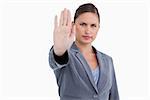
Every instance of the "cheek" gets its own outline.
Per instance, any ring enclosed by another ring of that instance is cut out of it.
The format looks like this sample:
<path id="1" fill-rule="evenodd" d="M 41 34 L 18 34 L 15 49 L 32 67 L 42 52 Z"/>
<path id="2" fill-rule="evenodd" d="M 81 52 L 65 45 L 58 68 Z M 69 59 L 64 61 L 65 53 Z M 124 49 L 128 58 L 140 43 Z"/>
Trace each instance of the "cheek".
<path id="1" fill-rule="evenodd" d="M 94 30 L 96 31 L 94 32 L 96 36 L 99 30 L 99 28 L 98 28 Z"/>
<path id="2" fill-rule="evenodd" d="M 97 34 L 98 33 L 94 34 L 94 38 L 96 38 Z"/>
<path id="3" fill-rule="evenodd" d="M 76 26 L 76 33 L 79 35 L 83 33 L 84 31 L 80 26 Z"/>
<path id="4" fill-rule="evenodd" d="M 80 31 L 80 27 L 78 26 L 76 26 L 76 31 L 79 32 Z"/>
<path id="5" fill-rule="evenodd" d="M 94 38 L 97 36 L 98 30 L 99 29 L 93 31 L 94 35 L 93 33 Z"/>

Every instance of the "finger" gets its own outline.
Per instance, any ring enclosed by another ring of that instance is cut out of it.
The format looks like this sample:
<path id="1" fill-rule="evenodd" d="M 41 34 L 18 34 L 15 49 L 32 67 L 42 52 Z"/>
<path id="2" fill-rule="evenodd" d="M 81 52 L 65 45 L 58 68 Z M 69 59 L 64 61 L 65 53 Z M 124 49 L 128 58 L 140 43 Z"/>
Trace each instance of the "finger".
<path id="1" fill-rule="evenodd" d="M 72 25 L 71 20 L 71 13 L 68 9 L 68 14 L 67 21 L 67 25 L 70 26 Z"/>
<path id="2" fill-rule="evenodd" d="M 76 33 L 76 25 L 74 24 L 73 23 L 71 32 L 70 37 L 73 38 L 74 38 Z"/>
<path id="3" fill-rule="evenodd" d="M 67 25 L 67 21 L 68 13 L 67 15 L 68 12 L 66 8 L 64 9 L 63 18 L 63 25 Z"/>
<path id="4" fill-rule="evenodd" d="M 54 24 L 54 29 L 56 29 L 58 27 L 57 16 L 56 14 Z"/>
<path id="5" fill-rule="evenodd" d="M 59 22 L 59 26 L 63 25 L 63 11 L 61 11 L 60 19 Z"/>

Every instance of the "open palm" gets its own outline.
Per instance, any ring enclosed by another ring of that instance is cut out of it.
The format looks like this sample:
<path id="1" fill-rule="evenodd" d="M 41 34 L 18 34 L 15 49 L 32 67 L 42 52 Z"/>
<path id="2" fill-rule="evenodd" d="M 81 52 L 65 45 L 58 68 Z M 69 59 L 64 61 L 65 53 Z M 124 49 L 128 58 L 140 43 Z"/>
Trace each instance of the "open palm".
<path id="1" fill-rule="evenodd" d="M 70 11 L 65 8 L 62 12 L 61 10 L 60 21 L 59 19 L 59 23 L 58 25 L 57 16 L 55 16 L 54 29 L 53 35 L 54 37 L 53 36 L 54 42 L 54 51 L 56 55 L 60 56 L 64 54 L 67 49 L 69 49 L 72 44 L 74 40 L 75 34 L 75 25 L 72 25 L 71 19 L 71 15 Z"/>

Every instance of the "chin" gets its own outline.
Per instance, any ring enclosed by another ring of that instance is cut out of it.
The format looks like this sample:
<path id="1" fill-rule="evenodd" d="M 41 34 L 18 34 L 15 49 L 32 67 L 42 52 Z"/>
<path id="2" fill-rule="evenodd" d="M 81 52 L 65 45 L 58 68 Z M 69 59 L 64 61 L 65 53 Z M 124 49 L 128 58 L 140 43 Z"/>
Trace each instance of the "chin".
<path id="1" fill-rule="evenodd" d="M 83 40 L 82 43 L 85 44 L 91 44 L 93 42 L 90 40 Z"/>

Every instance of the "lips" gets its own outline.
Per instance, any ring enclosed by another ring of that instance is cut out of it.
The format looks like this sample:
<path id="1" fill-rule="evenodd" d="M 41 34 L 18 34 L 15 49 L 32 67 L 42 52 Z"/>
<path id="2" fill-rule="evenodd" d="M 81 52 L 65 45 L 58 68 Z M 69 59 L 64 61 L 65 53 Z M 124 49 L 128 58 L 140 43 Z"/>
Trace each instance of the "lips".
<path id="1" fill-rule="evenodd" d="M 88 36 L 84 35 L 82 37 L 87 40 L 92 38 L 92 36 Z"/>

